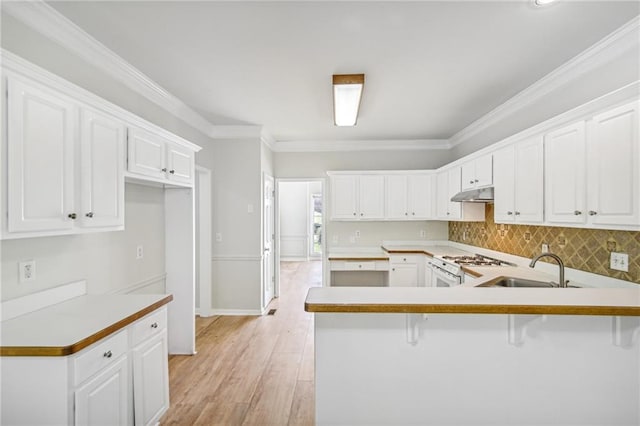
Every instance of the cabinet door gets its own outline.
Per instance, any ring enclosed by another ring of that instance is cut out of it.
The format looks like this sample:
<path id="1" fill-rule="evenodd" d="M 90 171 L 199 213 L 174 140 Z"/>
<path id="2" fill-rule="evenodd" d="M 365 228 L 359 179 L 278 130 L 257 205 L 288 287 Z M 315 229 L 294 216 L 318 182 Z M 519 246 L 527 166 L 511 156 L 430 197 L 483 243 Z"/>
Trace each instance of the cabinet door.
<path id="1" fill-rule="evenodd" d="M 638 118 L 639 102 L 620 107 L 594 117 L 588 142 L 589 157 L 587 170 L 589 183 L 588 206 L 590 217 L 590 222 L 597 225 L 640 225 L 640 143 L 638 133 L 639 123 Z"/>
<path id="2" fill-rule="evenodd" d="M 461 166 L 461 186 L 462 190 L 466 190 L 474 188 L 476 185 L 475 181 L 476 171 L 476 165 L 475 160 L 471 160 Z"/>
<path id="3" fill-rule="evenodd" d="M 433 218 L 433 184 L 431 175 L 410 175 L 408 178 L 408 211 L 410 219 L 419 219 L 421 220 Z"/>
<path id="4" fill-rule="evenodd" d="M 156 424 L 169 407 L 168 357 L 166 329 L 162 333 L 135 348 L 133 352 L 134 413 L 136 425 L 149 425 Z"/>
<path id="5" fill-rule="evenodd" d="M 128 362 L 127 356 L 123 356 L 120 360 L 78 388 L 75 392 L 75 425 L 130 425 L 129 383 Z"/>
<path id="6" fill-rule="evenodd" d="M 515 174 L 515 214 L 517 222 L 526 223 L 541 223 L 543 220 L 543 188 L 544 184 L 543 179 L 543 138 L 537 136 L 528 140 L 518 143 L 516 147 Z"/>
<path id="7" fill-rule="evenodd" d="M 81 117 L 81 138 L 80 142 L 81 164 L 81 199 L 79 215 L 80 223 L 83 227 L 117 227 L 124 226 L 124 168 L 125 154 L 124 150 L 126 128 L 122 123 L 94 111 L 84 110 Z"/>
<path id="8" fill-rule="evenodd" d="M 349 219 L 354 220 L 358 218 L 357 207 L 357 186 L 358 180 L 357 176 L 349 175 L 339 175 L 335 176 L 331 176 L 331 203 L 332 219 Z"/>
<path id="9" fill-rule="evenodd" d="M 548 133 L 544 138 L 545 200 L 545 213 L 546 221 L 552 223 L 584 223 L 586 216 L 585 206 L 586 176 L 585 172 L 586 154 L 585 123 L 579 122 L 558 130 Z"/>
<path id="10" fill-rule="evenodd" d="M 361 175 L 359 181 L 359 201 L 360 219 L 384 219 L 384 176 L 380 175 Z"/>
<path id="11" fill-rule="evenodd" d="M 169 144 L 167 150 L 167 175 L 170 180 L 185 183 L 193 183 L 194 179 L 194 152 L 190 150 Z"/>
<path id="12" fill-rule="evenodd" d="M 475 177 L 474 182 L 477 187 L 488 186 L 493 184 L 493 155 L 489 154 L 484 156 L 480 157 L 475 160 Z"/>
<path id="13" fill-rule="evenodd" d="M 385 202 L 386 206 L 386 218 L 394 220 L 404 220 L 408 218 L 409 214 L 407 205 L 408 203 L 407 196 L 408 198 L 407 178 L 406 176 L 398 175 L 388 175 L 386 179 Z"/>
<path id="14" fill-rule="evenodd" d="M 444 171 L 436 174 L 436 215 L 438 219 L 445 220 L 449 220 L 449 211 L 450 197 L 448 196 L 449 192 L 448 179 L 448 171 Z"/>
<path id="15" fill-rule="evenodd" d="M 515 147 L 512 144 L 495 152 L 493 157 L 494 161 L 494 219 L 496 223 L 509 223 L 515 220 L 514 212 L 515 176 Z"/>
<path id="16" fill-rule="evenodd" d="M 25 231 L 71 230 L 75 223 L 68 215 L 74 213 L 74 154 L 75 134 L 77 127 L 77 111 L 73 103 L 56 92 L 29 85 L 21 80 L 10 77 L 8 81 L 8 126 L 7 166 L 8 200 L 8 232 Z"/>
<path id="17" fill-rule="evenodd" d="M 451 199 L 452 197 L 461 191 L 461 167 L 456 167 L 449 170 L 448 175 L 448 193 L 447 198 L 449 215 L 447 216 L 452 220 L 461 219 L 462 213 L 462 203 L 458 202 L 452 202 Z"/>
<path id="18" fill-rule="evenodd" d="M 390 264 L 389 281 L 389 287 L 416 287 L 418 284 L 418 268 L 416 263 L 406 263 L 402 264 Z"/>
<path id="19" fill-rule="evenodd" d="M 139 129 L 130 129 L 128 133 L 128 158 L 127 169 L 129 172 L 136 173 L 160 179 L 166 179 L 166 145 L 165 141 L 154 135 Z"/>

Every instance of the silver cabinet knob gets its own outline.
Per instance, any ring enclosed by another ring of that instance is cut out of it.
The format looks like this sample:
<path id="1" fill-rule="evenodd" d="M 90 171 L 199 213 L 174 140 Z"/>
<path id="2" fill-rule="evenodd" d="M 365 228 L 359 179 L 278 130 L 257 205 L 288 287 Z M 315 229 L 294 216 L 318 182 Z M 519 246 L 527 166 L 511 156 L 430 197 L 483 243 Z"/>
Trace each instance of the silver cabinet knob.
<path id="1" fill-rule="evenodd" d="M 170 170 L 169 172 L 170 174 L 174 174 L 175 172 L 175 170 Z"/>
<path id="2" fill-rule="evenodd" d="M 89 212 L 85 214 L 86 217 L 91 218 L 95 215 L 94 214 L 93 212 Z"/>
<path id="3" fill-rule="evenodd" d="M 405 212 L 405 216 L 408 216 L 408 212 Z"/>
<path id="4" fill-rule="evenodd" d="M 582 213 L 581 211 L 575 210 L 574 213 L 574 215 L 581 215 Z"/>
<path id="5" fill-rule="evenodd" d="M 363 216 L 363 213 L 360 213 L 360 216 Z"/>
<path id="6" fill-rule="evenodd" d="M 520 215 L 520 213 L 521 212 L 517 211 L 515 213 L 516 216 Z"/>
<path id="7" fill-rule="evenodd" d="M 151 328 L 157 329 L 158 327 L 158 326 L 157 322 L 153 322 L 155 323 L 151 324 Z"/>
<path id="8" fill-rule="evenodd" d="M 447 212 L 447 215 L 450 215 L 450 212 Z"/>
<path id="9" fill-rule="evenodd" d="M 353 215 L 356 216 L 356 213 L 354 211 Z"/>
<path id="10" fill-rule="evenodd" d="M 167 172 L 167 168 L 165 167 L 166 168 L 162 168 L 161 171 L 163 172 Z"/>
<path id="11" fill-rule="evenodd" d="M 472 184 L 474 183 L 474 180 L 470 180 L 469 183 Z"/>
<path id="12" fill-rule="evenodd" d="M 590 210 L 589 213 L 590 217 L 591 216 L 597 215 L 597 212 L 592 210 Z"/>
<path id="13" fill-rule="evenodd" d="M 405 262 L 408 260 L 405 258 L 403 258 L 403 261 Z"/>
<path id="14" fill-rule="evenodd" d="M 111 358 L 113 354 L 112 353 L 110 350 L 106 352 L 102 355 L 107 358 Z"/>
<path id="15" fill-rule="evenodd" d="M 474 182 L 477 183 L 480 181 L 477 179 L 475 179 Z"/>
<path id="16" fill-rule="evenodd" d="M 507 215 L 513 215 L 513 212 L 511 211 L 507 211 Z"/>
<path id="17" fill-rule="evenodd" d="M 415 216 L 415 212 L 412 212 L 412 215 Z"/>
<path id="18" fill-rule="evenodd" d="M 75 220 L 77 218 L 77 214 L 75 213 L 70 213 L 69 215 L 68 213 L 68 218 Z"/>

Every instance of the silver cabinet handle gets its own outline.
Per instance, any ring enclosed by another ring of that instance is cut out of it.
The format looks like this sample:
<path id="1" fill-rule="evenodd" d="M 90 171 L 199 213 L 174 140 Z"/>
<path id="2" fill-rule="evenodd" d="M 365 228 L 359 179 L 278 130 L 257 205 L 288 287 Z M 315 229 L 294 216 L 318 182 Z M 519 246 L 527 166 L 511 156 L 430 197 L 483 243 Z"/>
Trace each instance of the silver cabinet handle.
<path id="1" fill-rule="evenodd" d="M 477 179 L 475 179 L 474 182 L 477 183 L 480 181 Z"/>
<path id="2" fill-rule="evenodd" d="M 511 211 L 507 211 L 507 215 L 513 215 L 513 212 Z"/>
<path id="3" fill-rule="evenodd" d="M 157 322 L 153 322 L 155 323 L 151 324 L 151 328 L 157 329 L 158 327 L 158 326 Z"/>
<path id="4" fill-rule="evenodd" d="M 469 183 L 472 184 L 474 183 L 474 180 L 470 180 Z"/>
<path id="5" fill-rule="evenodd" d="M 94 214 L 93 212 L 89 212 L 85 214 L 86 217 L 91 218 L 95 215 Z"/>
<path id="6" fill-rule="evenodd" d="M 167 172 L 167 168 L 165 167 L 166 168 L 162 168 L 161 171 L 163 172 Z"/>
<path id="7" fill-rule="evenodd" d="M 521 214 L 519 213 L 521 212 L 516 211 L 515 214 L 516 216 Z"/>
<path id="8" fill-rule="evenodd" d="M 175 170 L 170 170 L 169 172 L 170 174 L 174 174 L 175 172 Z"/>
<path id="9" fill-rule="evenodd" d="M 112 351 L 111 352 L 110 350 L 106 352 L 102 355 L 107 358 L 111 358 L 112 356 Z"/>
<path id="10" fill-rule="evenodd" d="M 574 213 L 574 215 L 581 215 L 582 213 L 581 211 L 575 210 Z"/>
<path id="11" fill-rule="evenodd" d="M 450 212 L 447 212 L 447 215 L 450 215 Z"/>
<path id="12" fill-rule="evenodd" d="M 597 215 L 597 212 L 592 210 L 590 210 L 589 213 L 590 217 L 591 216 Z"/>
<path id="13" fill-rule="evenodd" d="M 70 213 L 69 215 L 68 213 L 68 218 L 75 220 L 77 218 L 77 214 L 75 213 Z"/>

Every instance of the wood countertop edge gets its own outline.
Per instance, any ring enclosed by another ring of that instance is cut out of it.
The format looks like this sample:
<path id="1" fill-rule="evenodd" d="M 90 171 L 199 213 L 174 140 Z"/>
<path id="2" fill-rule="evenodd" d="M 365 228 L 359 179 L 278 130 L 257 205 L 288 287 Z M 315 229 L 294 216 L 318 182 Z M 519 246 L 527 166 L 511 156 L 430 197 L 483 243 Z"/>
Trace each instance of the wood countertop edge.
<path id="1" fill-rule="evenodd" d="M 457 314 L 517 314 L 558 315 L 584 315 L 607 316 L 640 316 L 640 307 L 607 306 L 565 305 L 506 305 L 484 304 L 419 304 L 413 305 L 407 304 L 403 305 L 395 304 L 333 304 L 311 303 L 305 302 L 305 311 L 313 313 L 410 313 L 425 314 L 434 313 Z"/>
<path id="2" fill-rule="evenodd" d="M 0 356 L 66 356 L 74 354 L 96 342 L 122 329 L 148 314 L 167 304 L 173 300 L 173 295 L 167 295 L 166 297 L 103 329 L 71 345 L 59 347 L 51 346 L 44 347 L 28 346 L 0 346 Z"/>

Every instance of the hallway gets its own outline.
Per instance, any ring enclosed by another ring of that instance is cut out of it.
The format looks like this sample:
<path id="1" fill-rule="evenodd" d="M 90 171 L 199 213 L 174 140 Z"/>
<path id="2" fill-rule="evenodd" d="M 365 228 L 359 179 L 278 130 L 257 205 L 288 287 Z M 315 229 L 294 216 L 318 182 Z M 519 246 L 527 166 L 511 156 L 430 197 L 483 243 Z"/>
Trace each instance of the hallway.
<path id="1" fill-rule="evenodd" d="M 193 356 L 171 356 L 169 362 L 171 408 L 162 419 L 161 425 L 314 425 L 314 362 L 313 315 L 304 311 L 304 301 L 308 288 L 321 285 L 322 262 L 318 261 L 307 262 L 282 262 L 280 272 L 281 296 L 270 304 L 269 309 L 277 309 L 274 315 L 256 316 L 224 316 L 196 319 L 196 346 L 198 353 Z"/>

